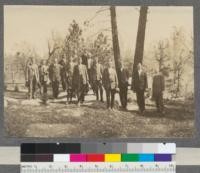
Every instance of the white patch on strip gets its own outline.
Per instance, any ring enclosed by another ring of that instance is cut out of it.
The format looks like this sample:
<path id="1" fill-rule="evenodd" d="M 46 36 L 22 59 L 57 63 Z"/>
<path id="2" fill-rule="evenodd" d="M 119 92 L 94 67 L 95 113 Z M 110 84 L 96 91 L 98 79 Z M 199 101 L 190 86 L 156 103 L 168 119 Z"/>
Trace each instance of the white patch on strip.
<path id="1" fill-rule="evenodd" d="M 70 162 L 70 158 L 69 154 L 54 154 L 53 157 L 53 161 L 56 162 Z"/>
<path id="2" fill-rule="evenodd" d="M 176 144 L 174 143 L 164 143 L 166 144 L 162 143 L 159 143 L 158 146 L 158 153 L 165 154 L 176 154 Z"/>

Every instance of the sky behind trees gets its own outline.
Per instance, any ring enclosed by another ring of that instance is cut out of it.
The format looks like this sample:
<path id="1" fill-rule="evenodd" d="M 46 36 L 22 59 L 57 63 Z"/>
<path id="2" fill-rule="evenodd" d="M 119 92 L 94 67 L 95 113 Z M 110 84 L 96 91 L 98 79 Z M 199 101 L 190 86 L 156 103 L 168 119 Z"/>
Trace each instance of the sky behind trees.
<path id="1" fill-rule="evenodd" d="M 110 14 L 109 7 L 91 6 L 20 6 L 4 6 L 4 50 L 6 54 L 14 54 L 19 49 L 22 42 L 28 43 L 35 48 L 39 55 L 43 57 L 47 54 L 47 41 L 51 36 L 52 30 L 62 37 L 63 37 L 67 34 L 70 23 L 74 20 L 84 29 L 83 25 L 84 21 L 89 20 L 90 24 L 83 34 L 91 39 L 95 38 L 96 34 L 101 31 L 111 37 L 111 33 Z M 193 35 L 193 7 L 178 7 L 166 6 L 164 7 L 149 7 L 147 21 L 145 43 L 145 48 L 148 48 L 155 42 L 169 37 L 173 30 L 173 27 L 182 27 L 189 38 Z M 139 13 L 139 7 L 134 6 L 128 7 L 118 7 L 116 8 L 119 39 L 122 55 L 126 50 L 130 50 L 134 52 L 137 32 Z"/>

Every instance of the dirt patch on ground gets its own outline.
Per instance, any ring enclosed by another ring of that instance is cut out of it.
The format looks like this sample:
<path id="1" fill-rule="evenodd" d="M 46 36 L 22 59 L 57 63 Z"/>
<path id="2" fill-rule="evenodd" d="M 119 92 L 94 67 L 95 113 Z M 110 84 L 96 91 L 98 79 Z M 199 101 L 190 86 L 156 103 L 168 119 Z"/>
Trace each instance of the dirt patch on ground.
<path id="1" fill-rule="evenodd" d="M 167 102 L 165 112 L 167 112 L 163 115 L 156 113 L 155 104 L 149 100 L 148 100 L 145 114 L 143 116 L 138 113 L 136 103 L 134 100 L 128 105 L 128 111 L 116 110 L 114 111 L 106 109 L 106 104 L 95 100 L 95 96 L 87 96 L 84 104 L 79 107 L 75 104 L 65 104 L 65 100 L 61 99 L 54 102 L 51 99 L 47 105 L 43 105 L 40 100 L 33 104 L 21 104 L 28 102 L 18 98 L 21 96 L 15 93 L 14 95 L 19 99 L 11 98 L 10 100 L 8 94 L 7 97 L 4 118 L 6 131 L 8 136 L 23 137 L 55 137 L 94 138 L 121 138 L 134 137 L 163 138 L 168 137 L 172 138 L 187 137 L 192 137 L 195 129 L 194 122 L 194 111 L 192 102 L 172 102 L 174 103 Z"/>
<path id="2" fill-rule="evenodd" d="M 77 135 L 78 130 L 77 126 L 68 123 L 64 124 L 53 124 L 37 123 L 39 124 L 35 124 L 29 125 L 27 130 L 26 131 L 25 136 L 28 137 L 49 137 L 53 138 L 60 137 L 70 137 L 76 135 Z"/>

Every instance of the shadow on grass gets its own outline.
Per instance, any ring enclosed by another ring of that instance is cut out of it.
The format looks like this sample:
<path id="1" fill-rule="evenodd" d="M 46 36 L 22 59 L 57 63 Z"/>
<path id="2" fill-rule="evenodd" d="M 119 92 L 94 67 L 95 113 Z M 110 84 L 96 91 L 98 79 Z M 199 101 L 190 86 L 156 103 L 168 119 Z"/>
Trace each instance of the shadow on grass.
<path id="1" fill-rule="evenodd" d="M 126 111 L 119 109 L 119 104 L 115 111 L 107 110 L 106 107 L 106 102 L 103 103 L 95 100 L 87 100 L 79 107 L 76 106 L 76 100 L 73 100 L 73 103 L 65 106 L 65 101 L 59 99 L 55 102 L 51 102 L 48 107 L 27 105 L 18 105 L 10 104 L 5 110 L 5 125 L 7 133 L 12 136 L 26 137 L 27 133 L 27 129 L 31 129 L 34 136 L 40 136 L 42 132 L 40 132 L 44 125 L 46 131 L 45 134 L 51 134 L 51 136 L 56 134 L 66 126 L 70 125 L 70 127 L 65 129 L 66 131 L 66 137 L 89 137 L 98 138 L 131 137 L 154 137 L 158 136 L 163 137 L 186 137 L 191 136 L 193 128 L 194 113 L 193 104 L 176 102 L 172 104 L 165 103 L 165 114 L 163 115 L 156 112 L 155 104 L 146 104 L 146 112 L 141 116 L 137 110 L 137 106 L 132 102 L 134 105 L 133 110 Z M 72 131 L 71 126 L 75 127 L 77 129 L 76 133 L 70 134 L 67 131 Z M 15 93 L 21 95 L 21 98 L 24 98 L 22 94 Z M 53 129 L 53 127 L 58 127 L 58 129 Z M 47 128 L 51 127 L 49 131 Z M 55 137 L 60 137 L 59 135 Z M 12 96 L 13 98 L 13 91 Z"/>
<path id="2" fill-rule="evenodd" d="M 6 97 L 10 97 L 14 99 L 19 99 L 20 100 L 27 99 L 27 92 L 22 92 L 24 91 L 19 92 L 11 91 L 6 91 L 8 92 L 4 92 L 4 96 Z"/>
<path id="3" fill-rule="evenodd" d="M 194 110 L 191 110 L 179 108 L 166 108 L 164 109 L 164 113 L 157 112 L 156 108 L 154 109 L 146 109 L 144 113 L 145 114 L 140 114 L 139 111 L 134 110 L 128 111 L 126 111 L 137 116 L 141 116 L 151 118 L 163 118 L 167 119 L 183 121 L 186 120 L 194 120 Z"/>

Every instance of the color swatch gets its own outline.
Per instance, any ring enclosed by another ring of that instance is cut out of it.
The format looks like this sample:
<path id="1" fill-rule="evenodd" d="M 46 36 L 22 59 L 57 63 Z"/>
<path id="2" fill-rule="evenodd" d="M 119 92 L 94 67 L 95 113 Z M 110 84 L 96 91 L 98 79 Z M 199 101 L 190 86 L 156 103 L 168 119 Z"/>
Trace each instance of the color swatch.
<path id="1" fill-rule="evenodd" d="M 153 161 L 160 162 L 165 162 L 172 161 L 172 155 L 170 154 L 51 154 L 45 154 L 47 155 L 41 154 L 25 154 L 21 155 L 21 162 L 155 162 Z"/>
<path id="2" fill-rule="evenodd" d="M 21 162 L 167 162 L 172 161 L 172 156 L 176 150 L 175 144 L 168 143 L 166 144 L 158 144 L 149 143 L 142 144 L 138 143 L 134 144 L 132 143 L 124 144 L 126 143 L 108 144 L 109 145 L 100 143 L 96 144 L 89 144 L 89 148 L 88 150 L 85 143 L 84 145 L 77 143 L 52 143 L 50 144 L 41 143 L 37 144 L 21 144 Z M 94 152 L 96 148 L 97 152 Z M 102 153 L 98 152 L 102 151 Z M 117 152 L 115 151 L 120 150 Z"/>
<path id="3" fill-rule="evenodd" d="M 119 153 L 141 153 L 150 154 L 154 153 L 165 154 L 175 154 L 176 152 L 176 144 L 174 143 L 33 143 L 23 143 L 21 146 L 21 153 L 24 154 L 36 154 L 34 153 L 41 154 L 63 154 L 63 153 L 67 154 L 74 153 L 72 154 L 79 153 L 92 153 L 90 154 L 97 153 L 101 154 L 104 153 L 114 153 L 112 154 Z"/>

